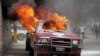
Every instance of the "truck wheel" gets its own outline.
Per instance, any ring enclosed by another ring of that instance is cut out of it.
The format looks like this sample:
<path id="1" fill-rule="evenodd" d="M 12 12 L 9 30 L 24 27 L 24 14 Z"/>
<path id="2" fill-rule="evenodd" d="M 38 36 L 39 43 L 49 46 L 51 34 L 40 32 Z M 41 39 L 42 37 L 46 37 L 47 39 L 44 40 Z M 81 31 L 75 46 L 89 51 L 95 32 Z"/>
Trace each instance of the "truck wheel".
<path id="1" fill-rule="evenodd" d="M 82 56 L 79 54 L 73 54 L 75 55 L 71 55 L 74 56 Z"/>
<path id="2" fill-rule="evenodd" d="M 57 56 L 62 56 L 59 54 L 57 54 Z"/>
<path id="3" fill-rule="evenodd" d="M 82 56 L 80 54 L 76 54 L 76 56 Z"/>
<path id="4" fill-rule="evenodd" d="M 66 54 L 67 55 L 63 54 L 61 55 L 61 54 L 57 54 L 57 56 L 71 56 L 72 55 Z M 73 55 L 72 56 L 73 56 Z"/>
<path id="5" fill-rule="evenodd" d="M 50 54 L 50 56 L 53 56 L 53 54 Z M 48 54 L 48 56 L 49 56 L 49 55 Z"/>

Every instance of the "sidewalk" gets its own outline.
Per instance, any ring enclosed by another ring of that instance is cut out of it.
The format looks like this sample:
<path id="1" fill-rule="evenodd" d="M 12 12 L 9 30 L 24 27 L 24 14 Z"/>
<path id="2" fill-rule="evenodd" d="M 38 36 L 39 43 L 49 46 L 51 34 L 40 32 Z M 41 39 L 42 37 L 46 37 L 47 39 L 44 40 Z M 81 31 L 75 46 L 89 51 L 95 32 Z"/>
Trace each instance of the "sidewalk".
<path id="1" fill-rule="evenodd" d="M 18 41 L 18 43 L 13 43 L 12 47 L 8 50 L 4 56 L 29 56 L 28 52 L 29 53 L 30 52 L 25 51 L 25 41 Z"/>
<path id="2" fill-rule="evenodd" d="M 17 43 L 13 43 L 11 48 L 14 48 L 25 49 L 26 44 L 25 46 L 25 40 L 23 41 L 18 40 L 18 42 Z"/>

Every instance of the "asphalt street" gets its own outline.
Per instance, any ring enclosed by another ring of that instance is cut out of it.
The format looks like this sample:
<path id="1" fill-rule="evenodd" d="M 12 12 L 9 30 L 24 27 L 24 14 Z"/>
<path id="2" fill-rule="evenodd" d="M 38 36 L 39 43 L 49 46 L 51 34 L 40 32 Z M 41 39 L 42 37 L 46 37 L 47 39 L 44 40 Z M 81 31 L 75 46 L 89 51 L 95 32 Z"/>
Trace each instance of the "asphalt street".
<path id="1" fill-rule="evenodd" d="M 100 37 L 99 35 L 97 39 L 96 36 L 93 34 L 89 35 L 87 35 L 86 39 L 83 40 L 83 47 L 82 51 L 81 56 L 100 56 Z"/>

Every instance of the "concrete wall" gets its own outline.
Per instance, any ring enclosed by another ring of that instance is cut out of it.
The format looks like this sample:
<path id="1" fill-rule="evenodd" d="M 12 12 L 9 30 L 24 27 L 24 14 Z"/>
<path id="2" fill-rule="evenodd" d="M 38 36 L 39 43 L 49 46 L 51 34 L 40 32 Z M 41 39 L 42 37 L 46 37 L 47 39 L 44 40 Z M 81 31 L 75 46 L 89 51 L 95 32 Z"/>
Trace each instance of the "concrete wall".
<path id="1" fill-rule="evenodd" d="M 0 11 L 0 56 L 1 56 L 2 48 L 2 19 L 1 12 L 1 8 Z M 1 2 L 0 4 L 0 9 L 1 7 Z"/>
<path id="2" fill-rule="evenodd" d="M 0 2 L 0 56 L 3 56 L 4 52 L 6 52 L 6 51 L 11 45 L 11 25 L 10 27 L 11 21 L 9 20 L 4 20 L 2 17 L 1 4 Z"/>
<path id="3" fill-rule="evenodd" d="M 11 25 L 9 24 L 11 24 L 10 20 L 3 20 L 2 24 L 3 24 L 2 26 L 3 30 L 2 31 L 3 35 L 2 33 L 3 37 L 2 35 L 3 39 L 3 43 L 1 44 L 3 44 L 3 48 L 4 52 L 8 49 L 9 49 L 9 48 L 11 45 Z"/>

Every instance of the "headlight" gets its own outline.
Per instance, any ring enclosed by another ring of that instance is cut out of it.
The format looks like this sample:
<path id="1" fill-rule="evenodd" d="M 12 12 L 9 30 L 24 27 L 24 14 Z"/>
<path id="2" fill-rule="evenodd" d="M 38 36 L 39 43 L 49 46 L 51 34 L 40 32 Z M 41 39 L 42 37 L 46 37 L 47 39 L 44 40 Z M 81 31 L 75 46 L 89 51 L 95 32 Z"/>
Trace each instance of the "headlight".
<path id="1" fill-rule="evenodd" d="M 48 39 L 42 39 L 41 42 L 44 43 L 48 42 Z"/>
<path id="2" fill-rule="evenodd" d="M 78 44 L 78 40 L 73 40 L 73 44 L 77 45 Z"/>
<path id="3" fill-rule="evenodd" d="M 47 43 L 49 41 L 49 37 L 41 37 L 38 39 L 38 43 Z"/>

